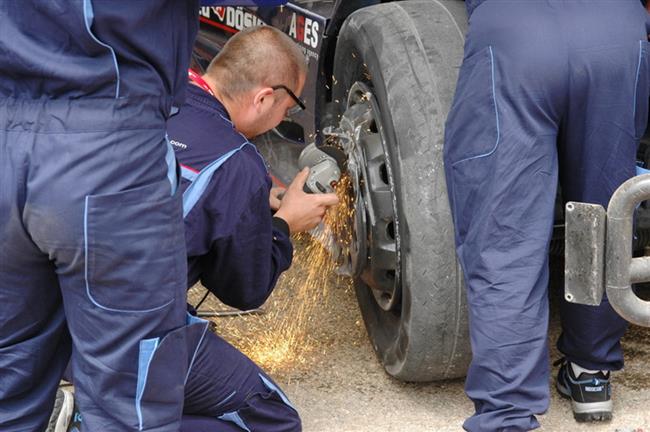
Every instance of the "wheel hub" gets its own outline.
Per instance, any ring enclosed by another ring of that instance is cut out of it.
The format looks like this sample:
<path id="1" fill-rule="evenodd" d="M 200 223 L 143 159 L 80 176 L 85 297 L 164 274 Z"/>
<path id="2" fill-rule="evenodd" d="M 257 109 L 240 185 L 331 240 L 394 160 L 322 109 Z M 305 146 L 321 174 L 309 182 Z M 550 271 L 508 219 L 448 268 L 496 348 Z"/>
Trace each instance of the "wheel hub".
<path id="1" fill-rule="evenodd" d="M 351 86 L 346 106 L 338 128 L 328 128 L 324 130 L 325 135 L 336 139 L 348 157 L 348 170 L 351 180 L 353 192 L 354 212 L 352 238 L 341 271 L 360 278 L 372 292 L 377 304 L 385 311 L 395 310 L 400 301 L 400 289 L 399 222 L 397 217 L 394 181 L 392 169 L 386 148 L 386 142 L 379 109 L 374 96 L 367 85 L 358 81 Z"/>

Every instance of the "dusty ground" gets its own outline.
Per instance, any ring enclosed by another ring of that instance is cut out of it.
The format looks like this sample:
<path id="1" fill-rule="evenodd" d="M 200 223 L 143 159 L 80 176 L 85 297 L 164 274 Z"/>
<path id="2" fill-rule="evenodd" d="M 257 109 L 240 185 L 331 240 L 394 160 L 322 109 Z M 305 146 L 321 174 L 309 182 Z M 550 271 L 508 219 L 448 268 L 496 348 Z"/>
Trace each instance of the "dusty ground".
<path id="1" fill-rule="evenodd" d="M 306 432 L 340 432 L 393 431 L 398 432 L 441 431 L 460 431 L 463 419 L 472 412 L 472 404 L 464 397 L 462 380 L 428 384 L 412 384 L 396 381 L 383 372 L 368 341 L 350 281 L 333 275 L 321 264 L 305 286 L 304 279 L 309 267 L 304 263 L 313 261 L 312 254 L 305 260 L 305 242 L 297 246 L 294 266 L 280 281 L 274 294 L 264 307 L 264 314 L 241 317 L 214 318 L 220 334 L 266 367 L 300 410 Z M 615 415 L 612 423 L 584 426 L 574 422 L 567 402 L 557 396 L 553 390 L 550 411 L 540 419 L 543 431 L 650 432 L 650 369 L 648 362 L 650 351 L 650 329 L 632 328 L 625 337 L 626 369 L 614 376 Z M 225 307 L 211 297 L 200 309 L 205 310 L 221 310 Z M 550 341 L 554 341 L 559 331 L 557 311 L 552 316 Z M 197 286 L 190 297 L 198 301 L 203 291 Z M 560 355 L 554 350 L 552 358 L 557 359 Z"/>

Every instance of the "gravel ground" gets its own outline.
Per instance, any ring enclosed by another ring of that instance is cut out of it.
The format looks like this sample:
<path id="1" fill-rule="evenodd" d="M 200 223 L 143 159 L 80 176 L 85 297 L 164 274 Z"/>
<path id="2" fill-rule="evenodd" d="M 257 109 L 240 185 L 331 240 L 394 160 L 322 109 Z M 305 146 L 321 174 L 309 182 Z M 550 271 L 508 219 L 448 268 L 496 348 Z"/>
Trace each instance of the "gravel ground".
<path id="1" fill-rule="evenodd" d="M 391 431 L 408 432 L 431 431 L 460 431 L 463 420 L 472 413 L 473 406 L 463 393 L 463 380 L 456 380 L 427 384 L 402 383 L 388 376 L 378 362 L 368 340 L 350 281 L 323 271 L 317 281 L 310 280 L 308 289 L 303 284 L 309 268 L 304 262 L 305 242 L 298 243 L 293 267 L 281 278 L 275 292 L 264 307 L 264 314 L 241 317 L 214 318 L 220 334 L 265 367 L 281 386 L 299 409 L 306 432 L 339 432 Z M 547 414 L 539 417 L 542 431 L 650 432 L 650 390 L 650 369 L 647 362 L 650 349 L 650 329 L 633 327 L 625 337 L 626 369 L 614 375 L 613 386 L 615 408 L 614 419 L 610 423 L 583 425 L 574 422 L 569 404 L 552 390 L 551 406 Z M 559 332 L 559 321 L 553 299 L 550 338 L 552 347 Z M 220 310 L 226 308 L 211 297 L 200 309 L 205 310 Z M 295 318 L 296 304 L 305 305 L 302 321 Z M 190 295 L 196 301 L 202 294 L 202 288 L 196 287 Z M 278 341 L 293 340 L 294 344 L 279 350 Z M 558 352 L 552 351 L 552 359 L 560 358 Z"/>

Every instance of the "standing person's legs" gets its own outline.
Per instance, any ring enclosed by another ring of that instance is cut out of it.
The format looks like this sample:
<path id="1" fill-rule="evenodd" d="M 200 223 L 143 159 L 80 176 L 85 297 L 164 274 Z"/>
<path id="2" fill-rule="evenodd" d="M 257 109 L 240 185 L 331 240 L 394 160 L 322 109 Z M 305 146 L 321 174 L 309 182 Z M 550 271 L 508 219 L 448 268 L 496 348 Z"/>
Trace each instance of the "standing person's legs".
<path id="1" fill-rule="evenodd" d="M 524 431 L 540 426 L 533 415 L 545 412 L 549 402 L 547 329 L 548 325 L 548 250 L 552 229 L 557 180 L 556 134 L 565 90 L 566 62 L 562 42 L 553 31 L 552 13 L 541 3 L 517 2 L 485 2 L 473 13 L 455 97 L 447 122 L 445 141 L 445 168 L 455 228 L 457 250 L 467 285 L 470 331 L 473 356 L 465 386 L 467 394 L 474 402 L 476 413 L 463 424 L 465 429 L 473 432 Z"/>
<path id="2" fill-rule="evenodd" d="M 72 365 L 78 402 L 85 430 L 117 431 L 138 430 L 177 431 L 180 426 L 184 379 L 189 359 L 203 327 L 199 325 L 186 326 L 185 289 L 186 267 L 180 197 L 172 192 L 175 187 L 174 168 L 167 165 L 163 110 L 157 100 L 96 99 L 91 101 L 14 102 L 7 110 L 18 122 L 8 121 L 29 158 L 25 162 L 25 203 L 20 217 L 27 233 L 57 274 L 60 291 L 52 297 L 63 301 L 67 323 L 73 342 Z M 56 369 L 48 374 L 48 380 L 59 381 L 63 366 Z M 46 420 L 52 406 L 41 413 Z M 36 376 L 47 374 L 39 370 Z"/>
<path id="3" fill-rule="evenodd" d="M 0 431 L 45 430 L 59 379 L 70 355 L 70 342 L 55 268 L 48 258 L 34 243 L 27 231 L 22 217 L 27 193 L 27 168 L 29 161 L 28 149 L 33 136 L 1 130 L 0 135 L 0 397 Z"/>
<path id="4" fill-rule="evenodd" d="M 218 336 L 207 330 L 192 360 L 185 387 L 185 414 L 210 417 L 220 423 L 219 430 L 237 432 L 249 431 L 270 432 L 301 432 L 301 422 L 297 411 L 279 387 L 251 360 Z M 190 432 L 202 425 L 212 423 L 202 419 L 184 417 L 182 431 Z"/>
<path id="5" fill-rule="evenodd" d="M 648 47 L 645 25 L 645 12 L 638 2 L 623 2 L 615 4 L 592 3 L 580 11 L 584 20 L 590 20 L 590 27 L 601 29 L 596 37 L 592 35 L 576 36 L 570 58 L 571 82 L 568 113 L 564 123 L 560 149 L 562 193 L 565 201 L 577 201 L 599 204 L 606 208 L 613 192 L 626 180 L 635 175 L 635 164 L 638 142 L 645 129 L 648 117 L 649 81 Z M 628 325 L 611 307 L 605 297 L 601 305 L 596 307 L 573 304 L 561 300 L 562 334 L 558 341 L 558 347 L 568 360 L 590 370 L 617 370 L 623 367 L 623 354 L 619 341 Z M 572 27 L 576 23 L 566 23 Z"/>

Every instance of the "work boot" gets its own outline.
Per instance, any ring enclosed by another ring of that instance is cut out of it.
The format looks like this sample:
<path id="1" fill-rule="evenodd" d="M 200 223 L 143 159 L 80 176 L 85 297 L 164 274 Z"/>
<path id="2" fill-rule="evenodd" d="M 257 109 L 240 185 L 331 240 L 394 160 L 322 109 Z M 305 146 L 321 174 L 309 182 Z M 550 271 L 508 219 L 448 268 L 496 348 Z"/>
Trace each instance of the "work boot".
<path id="1" fill-rule="evenodd" d="M 81 416 L 75 404 L 73 393 L 67 390 L 59 388 L 57 391 L 54 407 L 47 427 L 46 432 L 79 432 L 81 429 Z"/>
<path id="2" fill-rule="evenodd" d="M 595 373 L 581 372 L 577 377 L 571 363 L 565 359 L 562 359 L 556 382 L 556 387 L 561 396 L 565 398 L 570 399 L 575 420 L 579 422 L 608 421 L 612 419 L 612 407 L 610 379 L 610 371 L 596 371 Z"/>

